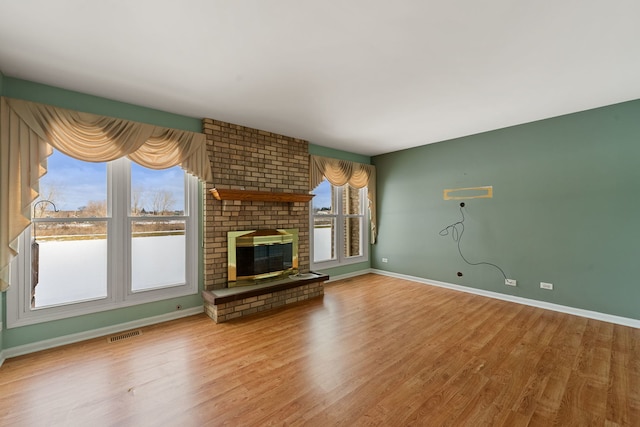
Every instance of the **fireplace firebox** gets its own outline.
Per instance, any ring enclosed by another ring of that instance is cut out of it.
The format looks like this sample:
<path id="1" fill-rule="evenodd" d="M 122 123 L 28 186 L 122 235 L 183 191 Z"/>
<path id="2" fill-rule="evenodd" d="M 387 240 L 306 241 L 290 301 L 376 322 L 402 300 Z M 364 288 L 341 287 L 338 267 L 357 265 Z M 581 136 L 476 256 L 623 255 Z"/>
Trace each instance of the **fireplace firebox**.
<path id="1" fill-rule="evenodd" d="M 270 229 L 268 230 L 257 230 L 235 231 L 228 232 L 228 286 L 232 287 L 255 284 L 262 281 L 275 279 L 298 273 L 298 229 Z"/>

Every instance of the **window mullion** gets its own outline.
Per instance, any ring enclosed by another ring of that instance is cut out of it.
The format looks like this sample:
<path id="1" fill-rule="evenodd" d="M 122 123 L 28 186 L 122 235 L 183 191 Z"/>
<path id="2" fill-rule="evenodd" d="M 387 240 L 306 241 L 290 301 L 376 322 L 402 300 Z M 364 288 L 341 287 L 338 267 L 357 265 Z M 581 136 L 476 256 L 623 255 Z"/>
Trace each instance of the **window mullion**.
<path id="1" fill-rule="evenodd" d="M 335 250 L 337 259 L 339 263 L 343 262 L 345 257 L 344 248 L 345 243 L 344 234 L 344 222 L 343 197 L 344 187 L 336 187 L 336 211 L 337 215 L 336 224 L 336 246 Z"/>
<path id="2" fill-rule="evenodd" d="M 122 158 L 109 163 L 109 204 L 110 208 L 109 223 L 110 228 L 109 237 L 109 263 L 111 275 L 109 282 L 109 290 L 113 298 L 117 301 L 123 301 L 130 284 L 130 277 L 128 273 L 130 264 L 130 224 L 127 211 L 129 204 L 127 197 L 130 197 L 129 186 L 129 166 L 127 158 Z"/>
<path id="3" fill-rule="evenodd" d="M 198 275 L 196 269 L 190 268 L 188 260 L 193 259 L 197 259 L 198 255 L 198 222 L 193 218 L 197 218 L 198 204 L 198 191 L 201 189 L 197 181 L 190 177 L 184 179 L 185 187 L 185 207 L 184 205 L 185 214 L 186 240 L 187 246 L 185 250 L 185 265 L 187 266 L 185 274 L 185 280 L 189 283 L 198 283 Z"/>

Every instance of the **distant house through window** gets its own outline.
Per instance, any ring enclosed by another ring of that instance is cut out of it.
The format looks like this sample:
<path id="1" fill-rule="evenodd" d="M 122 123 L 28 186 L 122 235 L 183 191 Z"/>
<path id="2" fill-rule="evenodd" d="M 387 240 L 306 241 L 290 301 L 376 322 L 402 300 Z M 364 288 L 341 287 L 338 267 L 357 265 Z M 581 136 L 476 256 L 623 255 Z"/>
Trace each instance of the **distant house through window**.
<path id="1" fill-rule="evenodd" d="M 319 269 L 366 261 L 368 257 L 367 247 L 368 243 L 366 221 L 367 188 L 355 189 L 347 184 L 343 186 L 334 186 L 325 179 L 313 191 L 311 223 L 312 229 L 311 237 L 312 243 L 312 261 L 313 267 Z"/>
<path id="2" fill-rule="evenodd" d="M 18 262 L 19 285 L 9 289 L 11 301 L 7 309 L 9 326 L 16 326 L 197 293 L 197 238 L 198 222 L 197 199 L 198 183 L 196 178 L 186 173 L 178 166 L 160 170 L 148 169 L 125 158 L 106 163 L 92 163 L 74 159 L 56 150 L 48 159 L 48 173 L 40 179 L 40 197 L 32 205 L 32 225 L 21 235 Z"/>

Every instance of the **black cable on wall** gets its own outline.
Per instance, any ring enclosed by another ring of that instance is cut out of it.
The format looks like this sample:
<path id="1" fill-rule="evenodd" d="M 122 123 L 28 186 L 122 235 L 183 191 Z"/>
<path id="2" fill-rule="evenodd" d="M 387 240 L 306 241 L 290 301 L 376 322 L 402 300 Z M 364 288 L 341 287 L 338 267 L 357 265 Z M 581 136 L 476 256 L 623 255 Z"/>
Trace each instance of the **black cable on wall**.
<path id="1" fill-rule="evenodd" d="M 462 259 L 468 264 L 473 266 L 482 265 L 487 265 L 492 266 L 499 270 L 503 274 L 505 281 L 507 277 L 503 270 L 497 265 L 492 263 L 486 262 L 471 262 L 465 258 L 461 250 L 461 241 L 465 228 L 464 224 L 465 218 L 463 209 L 466 203 L 460 203 L 460 212 L 463 219 L 454 223 L 448 226 L 441 230 L 439 234 L 443 236 L 451 235 L 453 239 L 457 244 L 458 251 Z"/>

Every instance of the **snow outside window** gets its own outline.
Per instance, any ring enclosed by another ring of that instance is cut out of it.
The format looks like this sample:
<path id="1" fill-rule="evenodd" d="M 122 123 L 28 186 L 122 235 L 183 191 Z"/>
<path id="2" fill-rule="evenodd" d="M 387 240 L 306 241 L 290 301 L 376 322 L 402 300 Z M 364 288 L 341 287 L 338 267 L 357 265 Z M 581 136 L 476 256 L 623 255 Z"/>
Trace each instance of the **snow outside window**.
<path id="1" fill-rule="evenodd" d="M 48 173 L 40 179 L 40 197 L 32 205 L 32 225 L 20 238 L 20 253 L 12 266 L 13 282 L 17 284 L 9 289 L 7 300 L 7 322 L 9 327 L 19 326 L 197 293 L 197 236 L 198 228 L 197 199 L 198 181 L 177 166 L 162 170 L 154 170 L 143 167 L 124 158 L 107 163 L 83 162 L 56 151 L 48 159 Z"/>

